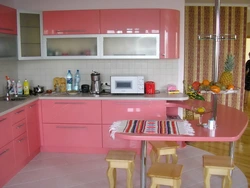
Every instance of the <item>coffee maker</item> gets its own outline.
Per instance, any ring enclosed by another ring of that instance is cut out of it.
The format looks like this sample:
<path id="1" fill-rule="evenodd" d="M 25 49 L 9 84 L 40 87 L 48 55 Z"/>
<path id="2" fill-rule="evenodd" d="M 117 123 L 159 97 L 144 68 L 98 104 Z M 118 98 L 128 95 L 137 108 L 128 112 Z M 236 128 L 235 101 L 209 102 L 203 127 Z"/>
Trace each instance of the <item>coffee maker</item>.
<path id="1" fill-rule="evenodd" d="M 101 86 L 100 73 L 96 72 L 97 71 L 92 71 L 91 76 L 91 88 L 90 93 L 93 94 L 100 94 L 101 90 Z"/>

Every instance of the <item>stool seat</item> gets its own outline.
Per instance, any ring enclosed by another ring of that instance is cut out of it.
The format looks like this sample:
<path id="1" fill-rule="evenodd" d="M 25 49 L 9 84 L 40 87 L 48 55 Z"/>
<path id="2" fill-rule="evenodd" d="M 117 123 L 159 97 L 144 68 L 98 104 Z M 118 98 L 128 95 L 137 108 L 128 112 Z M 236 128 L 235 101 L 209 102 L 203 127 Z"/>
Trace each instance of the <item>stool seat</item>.
<path id="1" fill-rule="evenodd" d="M 115 188 L 116 186 L 116 169 L 119 168 L 127 169 L 127 188 L 133 188 L 132 177 L 134 170 L 134 161 L 136 156 L 136 152 L 132 151 L 113 150 L 110 150 L 105 158 L 108 163 L 108 167 L 107 174 L 110 186 L 110 188 Z"/>
<path id="2" fill-rule="evenodd" d="M 169 141 L 149 141 L 152 147 L 152 149 L 150 153 L 151 163 L 160 162 L 160 157 L 162 156 L 166 156 L 166 162 L 169 163 L 170 159 L 170 155 L 172 158 L 172 163 L 177 164 L 178 160 L 178 157 L 176 153 L 177 148 L 179 148 L 179 144 L 178 146 L 177 142 Z"/>
<path id="3" fill-rule="evenodd" d="M 203 159 L 204 175 L 204 182 L 205 188 L 210 188 L 210 179 L 211 175 L 217 175 L 224 176 L 223 183 L 223 188 L 230 188 L 232 184 L 231 174 L 231 170 L 235 169 L 234 168 L 234 163 L 230 156 L 219 156 L 207 155 L 203 155 Z"/>
<path id="4" fill-rule="evenodd" d="M 184 166 L 179 164 L 163 163 L 154 163 L 149 169 L 147 173 L 147 174 L 151 179 L 151 188 L 152 188 L 156 187 L 160 185 L 164 185 L 173 186 L 173 188 L 179 188 L 181 184 L 181 176 L 183 167 Z"/>

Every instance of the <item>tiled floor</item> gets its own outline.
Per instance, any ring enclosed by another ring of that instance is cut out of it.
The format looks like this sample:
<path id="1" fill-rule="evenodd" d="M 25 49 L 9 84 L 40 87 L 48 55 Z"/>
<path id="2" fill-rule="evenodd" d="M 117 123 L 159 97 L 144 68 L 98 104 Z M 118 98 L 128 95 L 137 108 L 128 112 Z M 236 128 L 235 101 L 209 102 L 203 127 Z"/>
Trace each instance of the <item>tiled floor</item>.
<path id="1" fill-rule="evenodd" d="M 108 188 L 109 186 L 108 181 L 106 176 L 107 164 L 105 160 L 105 155 L 101 154 L 77 154 L 55 153 L 40 153 L 26 166 L 3 187 L 6 188 Z M 203 188 L 202 156 L 209 153 L 191 146 L 186 147 L 178 150 L 179 163 L 184 165 L 184 168 L 182 176 L 182 188 Z M 243 173 L 237 168 L 235 168 L 232 175 L 233 183 L 233 188 L 247 188 L 247 180 Z M 117 188 L 126 188 L 126 170 L 117 170 Z M 133 183 L 134 183 L 134 188 L 140 188 L 140 157 L 137 155 L 136 162 L 136 166 Z M 211 188 L 217 188 L 221 187 L 222 178 L 218 177 L 211 177 Z M 151 179 L 147 179 L 148 188 Z M 150 159 L 147 162 L 149 168 L 150 164 Z"/>

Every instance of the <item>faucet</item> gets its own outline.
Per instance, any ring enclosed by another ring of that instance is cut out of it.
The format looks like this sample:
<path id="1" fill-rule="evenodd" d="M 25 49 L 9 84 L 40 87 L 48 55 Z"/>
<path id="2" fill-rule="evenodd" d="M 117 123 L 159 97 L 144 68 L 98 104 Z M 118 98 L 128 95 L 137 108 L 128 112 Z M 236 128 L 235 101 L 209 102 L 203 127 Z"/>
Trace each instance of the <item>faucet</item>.
<path id="1" fill-rule="evenodd" d="M 6 101 L 10 101 L 11 100 L 10 97 L 10 92 L 13 87 L 13 85 L 12 85 L 10 80 L 7 80 L 6 93 Z"/>

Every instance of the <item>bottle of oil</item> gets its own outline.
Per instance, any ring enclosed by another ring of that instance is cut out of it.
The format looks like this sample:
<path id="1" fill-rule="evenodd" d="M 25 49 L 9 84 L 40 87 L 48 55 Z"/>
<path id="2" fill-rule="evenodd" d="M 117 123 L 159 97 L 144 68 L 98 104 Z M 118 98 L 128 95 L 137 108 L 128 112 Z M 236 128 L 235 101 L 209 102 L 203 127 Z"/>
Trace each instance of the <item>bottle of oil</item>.
<path id="1" fill-rule="evenodd" d="M 29 95 L 29 83 L 27 79 L 25 79 L 23 83 L 23 89 L 24 95 Z"/>

